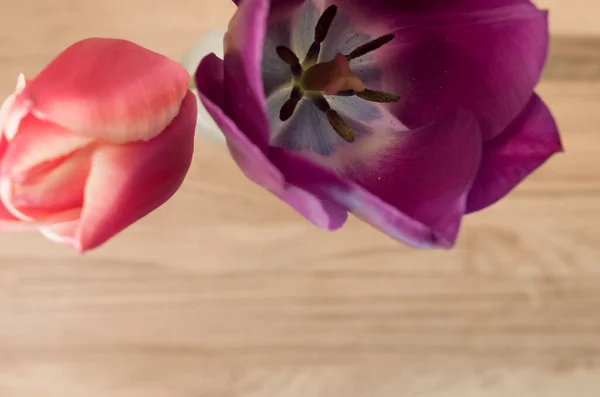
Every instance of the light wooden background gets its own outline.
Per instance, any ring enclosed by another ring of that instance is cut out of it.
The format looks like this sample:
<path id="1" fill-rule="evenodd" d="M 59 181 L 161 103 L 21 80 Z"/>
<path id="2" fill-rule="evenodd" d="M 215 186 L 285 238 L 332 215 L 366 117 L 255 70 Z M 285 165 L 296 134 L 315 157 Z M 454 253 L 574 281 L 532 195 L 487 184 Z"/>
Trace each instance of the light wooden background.
<path id="1" fill-rule="evenodd" d="M 539 0 L 552 9 L 553 48 L 550 62 L 539 90 L 554 111 L 562 129 L 567 153 L 555 158 L 503 202 L 466 220 L 457 248 L 451 252 L 417 251 L 402 246 L 355 220 L 335 234 L 317 230 L 282 203 L 244 179 L 221 147 L 199 141 L 194 166 L 182 190 L 165 206 L 96 252 L 81 257 L 34 234 L 0 235 L 0 397 L 314 397 L 597 397 L 600 393 L 600 81 L 600 4 L 594 0 Z M 204 30 L 224 24 L 234 9 L 226 0 L 22 0 L 0 0 L 0 97 L 12 91 L 18 71 L 32 76 L 59 51 L 80 37 L 97 35 L 124 37 L 178 59 Z"/>

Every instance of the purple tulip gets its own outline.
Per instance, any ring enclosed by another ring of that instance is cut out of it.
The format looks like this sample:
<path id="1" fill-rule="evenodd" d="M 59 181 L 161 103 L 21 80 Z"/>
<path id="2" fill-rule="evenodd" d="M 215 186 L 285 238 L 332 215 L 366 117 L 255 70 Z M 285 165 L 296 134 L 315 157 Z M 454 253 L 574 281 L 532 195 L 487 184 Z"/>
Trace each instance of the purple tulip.
<path id="1" fill-rule="evenodd" d="M 418 247 L 453 247 L 463 215 L 487 207 L 499 200 L 552 155 L 563 150 L 551 112 L 534 92 L 547 56 L 548 42 L 547 13 L 524 0 L 237 0 L 238 9 L 230 23 L 224 42 L 224 60 L 211 53 L 201 61 L 196 73 L 196 83 L 201 100 L 225 136 L 231 155 L 248 178 L 272 192 L 320 228 L 334 230 L 344 225 L 348 211 L 396 239 Z"/>

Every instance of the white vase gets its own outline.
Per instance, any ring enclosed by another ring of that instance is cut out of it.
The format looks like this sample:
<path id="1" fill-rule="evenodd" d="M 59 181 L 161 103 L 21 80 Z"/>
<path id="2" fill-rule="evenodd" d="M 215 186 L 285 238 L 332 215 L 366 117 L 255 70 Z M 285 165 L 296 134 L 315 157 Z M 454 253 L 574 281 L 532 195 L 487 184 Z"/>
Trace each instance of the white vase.
<path id="1" fill-rule="evenodd" d="M 223 39 L 227 29 L 225 26 L 208 32 L 197 41 L 182 59 L 181 63 L 191 76 L 190 89 L 196 95 L 198 104 L 198 114 L 196 126 L 196 131 L 200 137 L 219 143 L 225 144 L 225 139 L 221 131 L 198 98 L 198 94 L 194 82 L 194 76 L 197 68 L 201 60 L 210 53 L 215 53 L 218 57 L 223 58 Z"/>

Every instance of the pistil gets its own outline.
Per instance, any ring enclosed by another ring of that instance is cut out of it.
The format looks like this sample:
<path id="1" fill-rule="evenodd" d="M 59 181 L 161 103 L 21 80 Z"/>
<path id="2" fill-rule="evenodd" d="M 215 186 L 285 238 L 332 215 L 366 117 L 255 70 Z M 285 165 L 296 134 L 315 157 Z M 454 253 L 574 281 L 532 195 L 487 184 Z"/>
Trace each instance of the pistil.
<path id="1" fill-rule="evenodd" d="M 290 48 L 283 46 L 276 47 L 277 54 L 290 68 L 294 83 L 290 97 L 281 107 L 279 117 L 281 121 L 286 121 L 291 118 L 299 102 L 305 97 L 326 115 L 329 123 L 336 133 L 347 142 L 353 142 L 355 138 L 353 130 L 339 114 L 331 108 L 323 94 L 343 96 L 356 96 L 367 101 L 379 103 L 389 103 L 396 102 L 401 98 L 397 95 L 380 91 L 371 90 L 365 87 L 363 82 L 350 70 L 349 62 L 374 51 L 393 40 L 394 35 L 390 34 L 379 37 L 358 47 L 346 55 L 338 54 L 332 61 L 317 63 L 321 49 L 321 45 L 326 38 L 337 12 L 337 6 L 333 5 L 326 9 L 317 22 L 314 35 L 314 41 L 311 45 L 302 64 L 296 54 Z"/>

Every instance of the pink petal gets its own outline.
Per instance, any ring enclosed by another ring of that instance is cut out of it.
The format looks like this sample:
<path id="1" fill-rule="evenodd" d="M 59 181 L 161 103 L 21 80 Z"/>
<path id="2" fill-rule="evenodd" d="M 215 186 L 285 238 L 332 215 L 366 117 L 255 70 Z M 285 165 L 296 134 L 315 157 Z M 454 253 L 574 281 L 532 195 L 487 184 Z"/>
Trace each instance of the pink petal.
<path id="1" fill-rule="evenodd" d="M 15 91 L 16 92 L 7 97 L 0 108 L 0 137 L 4 136 L 4 131 L 7 125 L 9 120 L 9 116 L 11 112 L 17 95 L 21 93 L 25 87 L 26 83 L 26 80 L 23 74 L 19 74 Z M 1 151 L 0 154 L 1 157 Z"/>
<path id="2" fill-rule="evenodd" d="M 8 146 L 8 142 L 4 136 L 5 135 L 0 134 L 0 164 L 1 166 L 2 159 L 5 152 Z"/>
<path id="3" fill-rule="evenodd" d="M 3 136 L 3 140 L 5 146 L 0 166 L 0 198 L 13 217 L 30 222 L 47 222 L 51 219 L 76 219 L 82 203 L 82 195 L 89 163 L 89 152 L 81 152 L 82 148 L 90 145 L 92 141 L 88 138 L 76 135 L 50 122 L 36 119 L 31 113 L 21 121 L 18 133 L 9 144 Z"/>
<path id="4" fill-rule="evenodd" d="M 14 227 L 20 224 L 20 220 L 13 215 L 6 207 L 3 203 L 0 196 L 0 231 L 9 230 Z M 0 133 L 0 163 L 1 165 L 3 154 L 7 147 L 7 143 L 8 143 L 3 134 Z"/>
<path id="5" fill-rule="evenodd" d="M 69 222 L 59 223 L 46 227 L 41 228 L 40 230 L 43 235 L 51 241 L 60 244 L 64 244 L 72 247 L 77 250 L 81 250 L 79 243 L 75 237 L 79 226 L 79 220 Z"/>
<path id="6" fill-rule="evenodd" d="M 4 229 L 8 229 L 12 223 L 20 223 L 19 218 L 15 217 L 12 213 L 3 203 L 0 196 L 0 232 Z M 0 138 L 0 148 L 1 146 L 1 142 L 2 138 Z M 1 147 L 0 150 L 1 152 Z"/>
<path id="7" fill-rule="evenodd" d="M 186 94 L 189 76 L 183 66 L 164 56 L 125 40 L 101 38 L 91 38 L 77 42 L 66 49 L 31 81 L 17 98 L 18 104 L 32 103 L 32 113 L 41 119 L 46 119 L 71 130 L 87 136 L 119 143 L 151 139 L 159 134 L 177 115 L 182 101 Z"/>
<path id="8" fill-rule="evenodd" d="M 71 210 L 78 210 L 82 207 L 86 182 L 89 173 L 93 148 L 89 148 L 76 151 L 72 154 L 58 160 L 49 162 L 31 171 L 21 179 L 13 180 L 6 178 L 2 179 L 0 187 L 2 199 L 19 218 L 26 220 L 40 220 L 47 219 L 55 214 Z M 74 219 L 78 217 L 78 211 L 76 211 Z"/>
<path id="9" fill-rule="evenodd" d="M 468 211 L 473 212 L 484 208 L 495 203 L 507 194 L 530 174 L 546 162 L 549 157 L 563 150 L 557 126 L 548 108 L 538 96 L 534 95 L 525 109 L 502 134 L 484 145 L 482 164 L 478 175 L 469 195 L 468 202 Z"/>
<path id="10" fill-rule="evenodd" d="M 51 122 L 38 119 L 32 115 L 28 115 L 21 120 L 18 133 L 6 148 L 0 170 L 0 177 L 5 178 L 22 179 L 27 178 L 26 174 L 36 167 L 42 166 L 46 163 L 59 160 L 84 147 L 94 143 L 93 139 L 83 136 L 74 134 L 68 130 Z"/>
<path id="11" fill-rule="evenodd" d="M 79 222 L 76 227 L 72 224 L 52 226 L 43 229 L 44 234 L 58 240 L 73 245 L 81 252 L 98 247 L 119 232 L 157 208 L 169 199 L 178 189 L 182 183 L 191 163 L 194 142 L 195 122 L 197 111 L 196 100 L 193 93 L 189 92 L 182 104 L 181 111 L 164 132 L 152 140 L 121 145 L 107 145 L 99 147 L 93 156 L 91 170 L 85 192 L 84 207 Z"/>

